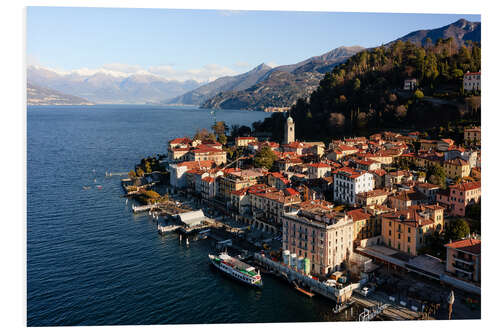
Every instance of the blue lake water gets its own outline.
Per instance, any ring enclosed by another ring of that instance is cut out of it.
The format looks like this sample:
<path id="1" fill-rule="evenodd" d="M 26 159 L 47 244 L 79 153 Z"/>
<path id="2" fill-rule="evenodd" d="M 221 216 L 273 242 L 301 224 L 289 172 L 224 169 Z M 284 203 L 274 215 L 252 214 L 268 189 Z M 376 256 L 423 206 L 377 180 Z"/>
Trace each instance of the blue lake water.
<path id="1" fill-rule="evenodd" d="M 149 106 L 34 106 L 27 109 L 27 326 L 164 324 L 199 323 L 298 322 L 343 320 L 344 316 L 332 316 L 330 301 L 316 297 L 311 299 L 297 293 L 280 281 L 264 275 L 265 287 L 261 290 L 254 290 L 229 279 L 210 268 L 207 255 L 213 247 L 209 240 L 194 242 L 188 248 L 173 235 L 162 237 L 156 233 L 156 223 L 147 215 L 134 215 L 123 197 L 119 177 L 105 177 L 105 171 L 120 172 L 131 170 L 142 157 L 166 152 L 166 141 L 179 136 L 192 136 L 196 129 L 210 127 L 214 120 L 207 110 Z M 264 112 L 235 111 L 217 111 L 217 120 L 224 120 L 228 125 L 237 124 L 248 125 L 267 116 Z M 92 186 L 88 191 L 82 186 Z"/>

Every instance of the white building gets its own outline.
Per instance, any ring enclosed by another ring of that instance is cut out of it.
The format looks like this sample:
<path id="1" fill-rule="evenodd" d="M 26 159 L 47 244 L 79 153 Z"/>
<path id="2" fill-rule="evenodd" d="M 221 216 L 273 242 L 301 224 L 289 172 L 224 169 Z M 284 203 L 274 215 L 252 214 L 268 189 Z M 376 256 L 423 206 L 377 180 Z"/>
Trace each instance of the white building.
<path id="1" fill-rule="evenodd" d="M 177 188 L 182 188 L 186 187 L 186 171 L 197 168 L 207 170 L 212 166 L 213 162 L 211 161 L 187 161 L 183 162 L 169 165 L 170 181 L 170 185 Z"/>
<path id="2" fill-rule="evenodd" d="M 347 167 L 343 167 L 333 172 L 333 195 L 334 201 L 337 201 L 353 205 L 355 204 L 356 194 L 371 191 L 374 189 L 374 179 L 372 174 L 368 172 L 353 169 Z"/>
<path id="3" fill-rule="evenodd" d="M 463 83 L 463 87 L 464 91 L 476 91 L 476 90 L 480 91 L 481 89 L 481 72 L 472 72 L 474 73 L 467 72 L 464 76 Z"/>
<path id="4" fill-rule="evenodd" d="M 415 90 L 417 86 L 417 80 L 414 78 L 410 79 L 406 79 L 404 82 L 404 86 L 403 89 L 406 90 Z"/>

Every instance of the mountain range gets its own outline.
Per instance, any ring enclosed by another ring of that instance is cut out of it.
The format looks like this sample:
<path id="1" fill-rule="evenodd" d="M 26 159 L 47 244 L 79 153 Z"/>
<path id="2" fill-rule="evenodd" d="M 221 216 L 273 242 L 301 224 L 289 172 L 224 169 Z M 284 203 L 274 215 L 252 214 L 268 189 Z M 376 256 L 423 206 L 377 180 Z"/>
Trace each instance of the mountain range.
<path id="1" fill-rule="evenodd" d="M 298 98 L 307 97 L 318 85 L 324 74 L 365 48 L 358 46 L 346 47 L 342 46 L 319 56 L 312 57 L 297 63 L 272 68 L 264 63 L 243 74 L 221 77 L 205 84 L 192 80 L 181 82 L 167 79 L 151 74 L 133 74 L 125 76 L 116 76 L 102 71 L 91 74 L 71 73 L 61 73 L 38 66 L 29 66 L 27 73 L 28 82 L 36 86 L 55 90 L 62 94 L 78 96 L 94 103 L 138 104 L 153 103 L 172 105 L 194 105 L 206 108 L 261 110 L 269 106 L 284 107 L 292 105 Z M 399 40 L 411 42 L 424 45 L 429 37 L 434 44 L 439 38 L 445 39 L 451 37 L 461 46 L 468 40 L 481 43 L 481 23 L 461 19 L 449 25 L 435 29 L 414 31 L 387 44 L 389 45 Z"/>
<path id="2" fill-rule="evenodd" d="M 27 104 L 30 105 L 91 105 L 94 104 L 85 99 L 75 96 L 64 94 L 58 91 L 52 89 L 36 86 L 28 82 L 27 87 Z"/>
<path id="3" fill-rule="evenodd" d="M 126 76 L 120 76 L 114 75 L 104 72 L 98 72 L 90 74 L 81 74 L 76 72 L 66 73 L 61 73 L 39 66 L 28 66 L 27 73 L 28 83 L 38 86 L 56 90 L 62 93 L 81 97 L 94 103 L 101 104 L 113 103 L 114 104 L 134 104 L 157 103 L 166 98 L 177 96 L 194 89 L 202 84 L 192 80 L 182 82 L 171 80 L 167 80 L 159 76 L 148 74 L 133 74 Z"/>

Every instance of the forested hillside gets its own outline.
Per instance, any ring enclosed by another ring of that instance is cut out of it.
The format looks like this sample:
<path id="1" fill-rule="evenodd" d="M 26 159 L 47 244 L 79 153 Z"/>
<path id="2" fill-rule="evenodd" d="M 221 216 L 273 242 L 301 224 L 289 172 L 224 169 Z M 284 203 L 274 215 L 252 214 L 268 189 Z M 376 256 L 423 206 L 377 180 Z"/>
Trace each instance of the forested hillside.
<path id="1" fill-rule="evenodd" d="M 357 134 L 366 134 L 377 129 L 394 128 L 414 128 L 446 125 L 461 119 L 480 120 L 480 104 L 470 102 L 470 98 L 462 91 L 463 73 L 481 71 L 481 51 L 479 43 L 472 43 L 459 47 L 452 38 L 444 39 L 440 39 L 434 44 L 429 40 L 422 46 L 407 42 L 398 41 L 389 46 L 383 46 L 360 52 L 350 58 L 343 64 L 326 73 L 319 85 L 308 100 L 299 99 L 290 111 L 296 123 L 296 137 L 303 139 L 320 139 Z M 273 131 L 279 140 L 284 117 L 278 114 L 266 120 L 254 124 L 256 131 Z M 404 80 L 416 77 L 418 81 L 418 89 L 413 91 L 403 90 Z"/>

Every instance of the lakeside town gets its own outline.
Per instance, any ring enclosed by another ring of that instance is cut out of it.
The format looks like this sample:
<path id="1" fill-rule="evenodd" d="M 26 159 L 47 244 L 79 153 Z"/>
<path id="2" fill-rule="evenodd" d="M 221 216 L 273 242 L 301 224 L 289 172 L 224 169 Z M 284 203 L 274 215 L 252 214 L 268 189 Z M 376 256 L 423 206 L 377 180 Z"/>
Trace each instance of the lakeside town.
<path id="1" fill-rule="evenodd" d="M 352 137 L 332 140 L 328 143 L 302 141 L 296 137 L 294 119 L 289 115 L 283 126 L 283 142 L 274 142 L 256 135 L 226 137 L 228 127 L 222 122 L 214 122 L 213 131 L 199 130 L 194 137 L 176 138 L 168 142 L 166 154 L 143 159 L 122 183 L 127 195 L 143 205 L 133 205 L 133 212 L 147 212 L 157 220 L 159 233 L 179 232 L 179 241 L 189 242 L 190 235 L 197 233 L 196 239 L 210 237 L 215 239 L 218 250 L 230 248 L 243 261 L 251 263 L 265 276 L 271 274 L 289 283 L 292 288 L 308 297 L 319 295 L 332 300 L 333 312 L 347 311 L 355 303 L 364 308 L 356 320 L 471 319 L 480 318 L 481 272 L 480 202 L 481 196 L 481 130 L 479 126 L 465 127 L 460 143 L 448 138 L 431 138 L 427 133 L 416 131 L 385 131 L 364 137 Z"/>

